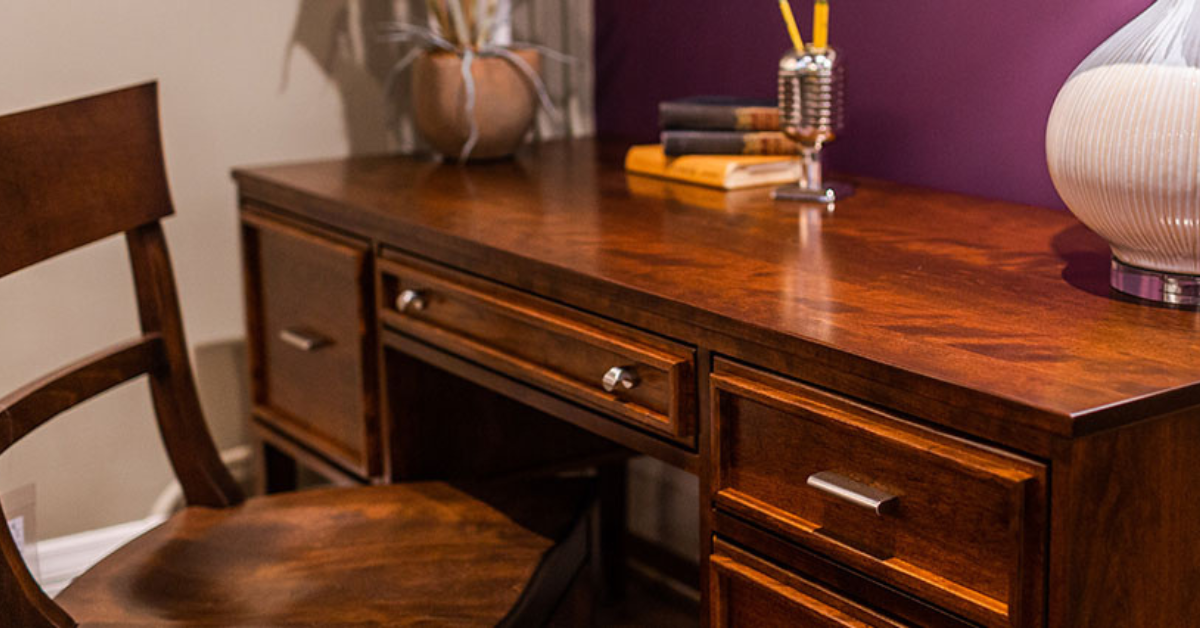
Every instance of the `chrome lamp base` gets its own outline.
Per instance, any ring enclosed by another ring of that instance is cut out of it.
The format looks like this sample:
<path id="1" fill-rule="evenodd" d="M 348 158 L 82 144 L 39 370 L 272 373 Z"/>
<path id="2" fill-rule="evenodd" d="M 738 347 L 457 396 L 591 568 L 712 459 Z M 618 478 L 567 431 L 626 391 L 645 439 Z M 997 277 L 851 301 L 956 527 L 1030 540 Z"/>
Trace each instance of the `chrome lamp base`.
<path id="1" fill-rule="evenodd" d="M 773 190 L 771 196 L 772 200 L 811 202 L 822 203 L 832 203 L 853 196 L 855 189 L 853 185 L 839 182 L 830 182 L 816 188 L 810 188 L 797 185 L 790 185 L 777 188 Z"/>
<path id="2" fill-rule="evenodd" d="M 1182 307 L 1193 308 L 1200 308 L 1200 276 L 1171 273 L 1140 268 L 1126 264 L 1113 257 L 1110 275 L 1111 286 L 1119 292 L 1150 301 L 1160 302 Z"/>

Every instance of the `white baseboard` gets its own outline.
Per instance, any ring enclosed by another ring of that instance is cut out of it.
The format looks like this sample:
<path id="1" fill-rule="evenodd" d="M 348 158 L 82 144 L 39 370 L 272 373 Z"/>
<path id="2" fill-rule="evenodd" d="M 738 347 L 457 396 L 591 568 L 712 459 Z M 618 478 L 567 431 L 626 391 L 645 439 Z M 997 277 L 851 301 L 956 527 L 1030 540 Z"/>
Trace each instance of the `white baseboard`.
<path id="1" fill-rule="evenodd" d="M 165 521 L 183 505 L 183 494 L 178 482 L 172 482 L 155 501 L 149 516 L 144 519 L 42 541 L 36 544 L 39 583 L 47 594 L 54 597 L 73 580 L 106 556 L 133 539 Z M 253 450 L 248 446 L 238 446 L 221 452 L 221 458 L 238 482 L 245 484 L 253 472 Z"/>
<path id="2" fill-rule="evenodd" d="M 152 516 L 145 519 L 47 540 L 38 543 L 36 547 L 40 572 L 40 584 L 49 596 L 54 597 L 74 579 L 100 560 L 134 538 L 165 521 L 166 517 Z"/>

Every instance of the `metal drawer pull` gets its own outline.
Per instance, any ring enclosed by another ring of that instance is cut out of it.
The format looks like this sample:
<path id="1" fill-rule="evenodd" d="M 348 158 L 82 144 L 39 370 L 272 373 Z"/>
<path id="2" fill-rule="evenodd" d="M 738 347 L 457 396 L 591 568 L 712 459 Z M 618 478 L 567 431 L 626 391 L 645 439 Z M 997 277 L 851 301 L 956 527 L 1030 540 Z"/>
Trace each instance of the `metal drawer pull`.
<path id="1" fill-rule="evenodd" d="M 411 311 L 421 311 L 425 309 L 426 303 L 420 291 L 410 289 L 406 289 L 401 292 L 397 298 L 396 303 L 396 307 L 399 312 L 404 313 Z"/>
<path id="2" fill-rule="evenodd" d="M 612 392 L 619 388 L 627 390 L 635 388 L 640 382 L 635 367 L 613 367 L 607 371 L 602 380 L 602 385 L 605 391 Z"/>
<path id="3" fill-rule="evenodd" d="M 894 511 L 900 502 L 898 497 L 869 485 L 856 481 L 831 471 L 824 471 L 812 475 L 807 478 L 808 485 L 824 493 L 853 504 L 873 511 L 878 515 L 883 515 Z"/>
<path id="4" fill-rule="evenodd" d="M 329 339 L 313 333 L 295 329 L 284 329 L 279 332 L 279 339 L 285 343 L 297 349 L 307 352 L 311 352 L 333 343 Z"/>

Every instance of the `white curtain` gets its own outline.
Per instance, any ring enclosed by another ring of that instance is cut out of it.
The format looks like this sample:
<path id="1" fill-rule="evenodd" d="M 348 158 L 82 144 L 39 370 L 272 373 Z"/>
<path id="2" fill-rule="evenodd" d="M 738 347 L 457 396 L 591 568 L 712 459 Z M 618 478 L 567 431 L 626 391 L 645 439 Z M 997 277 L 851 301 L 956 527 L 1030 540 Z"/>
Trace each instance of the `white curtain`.
<path id="1" fill-rule="evenodd" d="M 539 118 L 538 131 L 541 137 L 559 137 L 565 133 L 575 137 L 587 136 L 594 134 L 593 89 L 594 85 L 593 40 L 593 0 L 525 0 L 513 9 L 514 40 L 541 44 L 573 57 L 572 65 L 560 64 L 552 61 L 543 63 L 543 77 L 554 101 L 563 113 L 563 128 L 555 128 L 544 113 Z"/>

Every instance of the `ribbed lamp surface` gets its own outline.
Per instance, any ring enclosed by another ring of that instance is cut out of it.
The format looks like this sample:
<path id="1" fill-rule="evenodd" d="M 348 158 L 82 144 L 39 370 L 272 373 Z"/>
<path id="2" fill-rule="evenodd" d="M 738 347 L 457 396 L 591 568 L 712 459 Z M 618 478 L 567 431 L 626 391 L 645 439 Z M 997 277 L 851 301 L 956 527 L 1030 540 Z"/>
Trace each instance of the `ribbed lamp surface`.
<path id="1" fill-rule="evenodd" d="M 1069 78 L 1055 102 L 1047 127 L 1047 157 L 1051 176 L 1062 199 L 1080 220 L 1108 241 L 1116 258 L 1129 265 L 1169 273 L 1200 275 L 1200 8 L 1200 0 L 1161 0 L 1094 51 Z"/>

